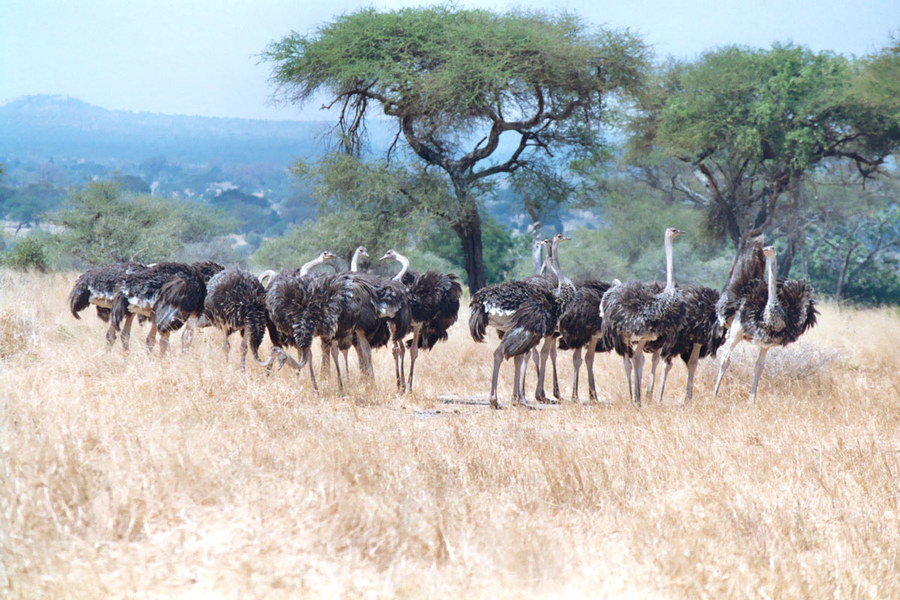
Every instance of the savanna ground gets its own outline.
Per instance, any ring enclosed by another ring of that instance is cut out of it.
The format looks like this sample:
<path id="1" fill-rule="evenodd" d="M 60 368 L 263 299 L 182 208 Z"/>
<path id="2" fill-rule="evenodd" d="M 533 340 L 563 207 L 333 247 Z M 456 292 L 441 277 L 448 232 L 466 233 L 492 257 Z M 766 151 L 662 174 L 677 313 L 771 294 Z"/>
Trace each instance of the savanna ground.
<path id="1" fill-rule="evenodd" d="M 184 356 L 177 336 L 170 357 L 148 356 L 141 343 L 147 329 L 135 327 L 132 352 L 106 351 L 103 325 L 89 309 L 78 322 L 67 312 L 66 297 L 75 275 L 31 275 L 0 271 L 0 445 L 0 595 L 15 598 L 187 597 L 344 598 L 447 597 L 900 598 L 900 318 L 896 310 L 823 307 L 819 325 L 795 345 L 771 352 L 756 406 L 745 406 L 754 355 L 738 352 L 718 400 L 710 396 L 717 366 L 711 360 L 700 364 L 693 405 L 678 407 L 685 380 L 684 366 L 674 368 L 662 406 L 649 401 L 638 411 L 625 399 L 620 360 L 600 355 L 595 366 L 599 389 L 613 404 L 492 411 L 482 403 L 446 402 L 446 396 L 487 398 L 493 344 L 475 344 L 468 335 L 464 308 L 448 342 L 419 357 L 415 395 L 396 396 L 389 352 L 377 353 L 375 385 L 363 385 L 353 356 L 347 397 L 335 398 L 333 379 L 317 398 L 306 378 L 286 369 L 268 376 L 254 365 L 240 373 L 235 346 L 225 364 L 217 331 L 202 330 Z M 566 396 L 571 388 L 571 354 L 560 353 L 561 380 Z M 512 365 L 503 364 L 502 399 L 508 403 Z"/>

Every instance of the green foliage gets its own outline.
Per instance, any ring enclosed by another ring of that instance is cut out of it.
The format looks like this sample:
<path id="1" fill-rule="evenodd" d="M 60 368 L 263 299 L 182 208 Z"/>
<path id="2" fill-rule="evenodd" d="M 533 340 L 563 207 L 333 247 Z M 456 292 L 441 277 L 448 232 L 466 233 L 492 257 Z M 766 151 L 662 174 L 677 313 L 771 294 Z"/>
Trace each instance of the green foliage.
<path id="1" fill-rule="evenodd" d="M 368 111 L 377 104 L 385 115 L 397 119 L 398 133 L 410 151 L 427 167 L 443 174 L 443 182 L 433 188 L 438 194 L 407 192 L 410 206 L 418 206 L 448 224 L 459 237 L 470 286 L 475 289 L 485 284 L 479 205 L 480 186 L 495 175 L 507 174 L 539 164 L 543 157 L 556 156 L 552 168 L 559 169 L 567 162 L 583 164 L 604 156 L 597 129 L 615 113 L 608 107 L 622 105 L 640 84 L 647 62 L 646 47 L 631 33 L 605 30 L 592 31 L 573 14 L 510 12 L 501 14 L 446 5 L 380 13 L 370 8 L 339 17 L 310 36 L 294 34 L 269 45 L 263 57 L 274 65 L 272 78 L 290 101 L 303 102 L 324 91 L 341 107 L 337 127 L 341 147 L 348 155 L 361 155 Z M 504 131 L 514 144 L 499 144 Z M 437 180 L 432 172 L 424 180 Z"/>
<path id="2" fill-rule="evenodd" d="M 593 208 L 601 214 L 603 225 L 596 229 L 579 228 L 566 233 L 573 240 L 560 245 L 560 262 L 565 273 L 572 279 L 665 280 L 664 229 L 674 225 L 688 233 L 675 241 L 674 262 L 676 282 L 700 284 L 719 289 L 724 282 L 734 253 L 721 243 L 706 236 L 702 227 L 703 213 L 691 205 L 672 201 L 662 192 L 652 189 L 628 176 L 619 176 L 606 181 L 604 195 Z M 515 275 L 520 278 L 532 274 L 529 243 L 522 249 L 527 257 L 519 262 Z"/>
<path id="3" fill-rule="evenodd" d="M 12 248 L 0 254 L 0 265 L 19 270 L 29 270 L 33 269 L 38 271 L 45 272 L 49 269 L 50 263 L 49 257 L 45 242 L 41 240 L 38 236 L 28 236 L 14 244 Z"/>
<path id="4" fill-rule="evenodd" d="M 121 174 L 115 174 L 109 179 L 113 182 L 118 185 L 121 190 L 125 193 L 136 194 L 149 194 L 151 190 L 148 184 L 141 178 L 135 175 Z"/>
<path id="5" fill-rule="evenodd" d="M 281 218 L 269 205 L 268 201 L 264 198 L 245 193 L 234 189 L 224 191 L 210 200 L 210 205 L 229 215 L 239 222 L 238 230 L 242 233 L 274 233 L 273 229 L 283 224 Z"/>
<path id="6" fill-rule="evenodd" d="M 187 244 L 208 240 L 231 231 L 234 225 L 221 214 L 199 205 L 154 196 L 125 196 L 116 184 L 108 181 L 100 181 L 71 192 L 68 205 L 53 215 L 53 222 L 65 229 L 59 236 L 59 250 L 62 255 L 70 255 L 87 264 L 98 264 L 129 260 L 151 262 L 174 258 Z"/>
<path id="7" fill-rule="evenodd" d="M 30 224 L 39 223 L 44 213 L 56 209 L 64 202 L 66 195 L 64 191 L 48 183 L 40 183 L 28 185 L 10 190 L 8 194 L 3 194 L 2 204 L 0 204 L 0 215 L 22 224 Z"/>
<path id="8" fill-rule="evenodd" d="M 644 97 L 643 114 L 634 123 L 630 155 L 648 157 L 657 149 L 690 164 L 703 185 L 683 188 L 696 199 L 703 197 L 711 221 L 720 223 L 718 231 L 728 234 L 735 243 L 744 229 L 771 221 L 781 194 L 796 185 L 828 159 L 850 160 L 862 174 L 872 175 L 900 143 L 900 120 L 884 103 L 872 102 L 872 94 L 866 93 L 860 79 L 866 72 L 864 63 L 827 52 L 815 53 L 803 47 L 777 44 L 767 51 L 733 46 L 710 52 L 692 64 L 674 63 L 667 66 Z"/>
<path id="9" fill-rule="evenodd" d="M 642 74 L 645 48 L 630 34 L 618 32 L 591 32 L 574 14 L 514 13 L 499 14 L 483 10 L 465 10 L 446 5 L 380 13 L 370 7 L 341 17 L 309 36 L 294 34 L 268 46 L 263 58 L 275 64 L 273 77 L 295 100 L 306 100 L 322 87 L 340 94 L 364 90 L 383 104 L 389 113 L 428 115 L 437 127 L 460 126 L 488 117 L 487 108 L 500 103 L 515 112 L 534 84 L 559 91 L 560 97 L 545 99 L 552 102 L 636 85 Z"/>
<path id="10" fill-rule="evenodd" d="M 511 278 L 519 260 L 531 250 L 516 241 L 515 237 L 495 219 L 487 216 L 482 223 L 483 254 L 485 269 L 485 276 L 487 284 L 502 282 Z M 445 227 L 436 226 L 431 234 L 423 237 L 418 247 L 429 253 L 442 258 L 452 265 L 451 271 L 459 273 L 464 272 L 465 264 L 458 237 Z"/>
<path id="11" fill-rule="evenodd" d="M 810 224 L 806 229 L 807 239 L 804 250 L 808 275 L 814 286 L 824 294 L 828 294 L 837 300 L 871 304 L 900 302 L 900 271 L 896 254 L 900 249 L 900 206 L 897 201 L 900 184 L 896 179 L 884 178 L 864 188 L 845 179 L 847 174 L 839 169 L 822 174 L 815 181 L 816 207 L 806 215 Z"/>

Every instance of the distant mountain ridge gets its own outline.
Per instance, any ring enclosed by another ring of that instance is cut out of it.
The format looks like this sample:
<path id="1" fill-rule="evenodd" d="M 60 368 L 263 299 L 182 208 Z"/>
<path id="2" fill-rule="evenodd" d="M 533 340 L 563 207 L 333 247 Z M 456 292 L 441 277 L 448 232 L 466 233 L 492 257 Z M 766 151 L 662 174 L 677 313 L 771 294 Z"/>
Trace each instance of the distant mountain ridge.
<path id="1" fill-rule="evenodd" d="M 273 162 L 287 165 L 299 157 L 319 156 L 326 151 L 326 142 L 323 138 L 331 123 L 319 121 L 277 121 L 173 115 L 105 109 L 67 96 L 36 95 L 19 98 L 0 106 L 0 161 L 15 159 L 45 161 L 51 159 L 84 159 L 106 164 L 141 161 L 154 156 L 164 156 L 174 163 L 201 164 L 216 160 L 230 163 Z"/>

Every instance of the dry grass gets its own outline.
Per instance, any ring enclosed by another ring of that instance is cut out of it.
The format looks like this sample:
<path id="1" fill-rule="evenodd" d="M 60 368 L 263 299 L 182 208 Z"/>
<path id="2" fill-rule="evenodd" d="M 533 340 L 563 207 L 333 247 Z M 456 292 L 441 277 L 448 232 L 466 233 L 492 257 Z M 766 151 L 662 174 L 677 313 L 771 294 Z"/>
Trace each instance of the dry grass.
<path id="1" fill-rule="evenodd" d="M 635 410 L 625 401 L 620 361 L 602 355 L 595 366 L 599 389 L 613 404 L 495 412 L 478 403 L 445 403 L 440 396 L 485 397 L 489 386 L 491 345 L 471 342 L 462 317 L 447 343 L 420 357 L 416 395 L 396 397 L 388 352 L 377 355 L 375 386 L 362 386 L 354 363 L 348 398 L 312 395 L 307 379 L 284 370 L 268 377 L 255 368 L 240 373 L 235 352 L 224 365 L 217 333 L 203 330 L 183 357 L 176 338 L 172 357 L 147 356 L 138 342 L 130 354 L 105 350 L 104 327 L 88 310 L 80 322 L 69 316 L 64 300 L 75 277 L 0 273 L 0 445 L 0 596 L 28 598 L 180 597 L 350 598 L 443 597 L 900 598 L 900 357 L 895 349 L 900 319 L 891 309 L 860 311 L 824 306 L 819 326 L 794 346 L 772 352 L 755 407 L 746 407 L 753 355 L 738 352 L 719 400 L 710 398 L 716 365 L 707 360 L 698 371 L 694 405 L 676 407 L 684 386 L 684 367 L 674 368 L 665 403 Z M 563 389 L 571 387 L 570 354 L 560 359 Z M 505 364 L 501 383 L 504 400 L 511 390 L 511 365 Z"/>

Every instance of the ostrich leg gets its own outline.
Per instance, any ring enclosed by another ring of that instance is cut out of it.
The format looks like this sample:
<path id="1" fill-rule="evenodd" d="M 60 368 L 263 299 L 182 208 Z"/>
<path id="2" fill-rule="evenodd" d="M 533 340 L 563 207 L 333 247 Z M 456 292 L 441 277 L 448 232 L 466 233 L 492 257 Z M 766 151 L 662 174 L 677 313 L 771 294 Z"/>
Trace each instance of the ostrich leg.
<path id="1" fill-rule="evenodd" d="M 527 358 L 521 354 L 514 357 L 516 378 L 515 386 L 517 391 L 516 395 L 518 399 L 518 404 L 527 408 L 533 409 L 535 407 L 529 403 L 526 396 L 524 383 L 526 367 L 527 367 Z"/>
<path id="2" fill-rule="evenodd" d="M 374 370 L 372 362 L 372 350 L 363 330 L 360 329 L 356 331 L 356 349 L 360 365 L 360 369 L 367 377 L 374 378 Z M 349 369 L 346 362 L 346 353 L 345 355 L 345 371 L 349 374 Z"/>
<path id="3" fill-rule="evenodd" d="M 634 366 L 634 393 L 633 404 L 637 407 L 641 406 L 641 385 L 642 370 L 645 359 L 643 349 L 644 345 L 644 341 L 639 341 L 635 347 L 633 360 Z"/>
<path id="4" fill-rule="evenodd" d="M 544 403 L 558 403 L 548 399 L 544 391 L 544 384 L 546 372 L 546 368 L 547 360 L 550 355 L 555 344 L 555 339 L 553 335 L 549 335 L 545 337 L 540 353 L 540 367 L 538 373 L 538 377 L 535 394 L 535 400 Z M 558 381 L 556 385 L 558 392 Z M 555 367 L 555 360 L 553 366 Z"/>
<path id="5" fill-rule="evenodd" d="M 197 324 L 198 318 L 194 316 L 192 316 L 187 319 L 182 336 L 182 353 L 191 345 Z"/>
<path id="6" fill-rule="evenodd" d="M 728 332 L 723 355 L 720 361 L 720 365 L 714 390 L 714 398 L 717 397 L 722 379 L 730 361 L 730 356 L 736 346 L 742 340 L 742 329 L 741 324 L 735 321 L 732 325 Z"/>
<path id="7" fill-rule="evenodd" d="M 655 385 L 656 375 L 657 369 L 660 359 L 660 351 L 658 350 L 653 353 L 650 367 L 650 371 L 648 375 L 648 386 L 647 393 L 648 397 L 652 397 L 652 395 Z"/>
<path id="8" fill-rule="evenodd" d="M 169 344 L 169 338 L 170 332 L 166 331 L 168 332 L 161 333 L 159 342 L 160 348 L 160 356 L 165 356 L 167 352 Z"/>
<path id="9" fill-rule="evenodd" d="M 585 357 L 585 362 L 587 373 L 589 389 L 589 397 L 592 402 L 598 402 L 598 398 L 596 390 L 593 368 L 593 364 L 596 352 L 596 345 L 600 336 L 597 334 L 591 338 Z"/>
<path id="10" fill-rule="evenodd" d="M 699 359 L 699 355 L 701 348 L 701 344 L 697 344 L 695 343 L 692 348 L 692 352 L 688 361 L 687 366 L 688 373 L 687 377 L 686 396 L 685 394 L 684 405 L 690 402 L 692 398 L 693 379 Z"/>
<path id="11" fill-rule="evenodd" d="M 497 397 L 498 378 L 500 366 L 503 360 L 503 354 L 501 346 L 499 343 L 494 352 L 494 361 L 492 375 L 491 389 L 489 398 L 490 404 L 493 409 L 501 409 Z M 515 398 L 516 390 L 514 386 L 513 398 Z"/>
<path id="12" fill-rule="evenodd" d="M 392 348 L 392 352 L 395 362 L 395 371 L 397 387 L 398 391 L 405 393 L 405 380 L 403 367 L 405 351 L 402 340 L 395 340 Z"/>
<path id="13" fill-rule="evenodd" d="M 134 319 L 134 313 L 130 313 L 125 317 L 125 321 L 120 332 L 120 338 L 124 350 L 127 351 L 129 346 L 131 326 Z"/>
<path id="14" fill-rule="evenodd" d="M 764 370 L 765 361 L 768 350 L 769 349 L 766 346 L 760 347 L 759 353 L 754 370 L 754 378 L 748 402 L 748 404 L 753 404 L 755 401 L 759 379 Z"/>
<path id="15" fill-rule="evenodd" d="M 520 354 L 513 357 L 514 369 L 514 374 L 513 389 L 510 406 L 515 406 L 524 402 L 523 398 L 520 394 L 520 386 L 524 391 L 524 383 L 520 366 L 523 362 L 527 362 L 527 358 L 523 358 Z"/>
<path id="16" fill-rule="evenodd" d="M 540 353 L 538 349 L 534 347 L 531 351 L 530 355 L 534 365 L 536 374 L 540 372 Z"/>
<path id="17" fill-rule="evenodd" d="M 330 357 L 332 353 L 332 346 L 336 346 L 336 342 L 332 341 L 330 345 L 324 338 L 320 338 L 320 343 L 322 352 L 321 365 L 321 371 L 320 376 L 323 381 L 327 381 L 330 376 Z"/>
<path id="18" fill-rule="evenodd" d="M 550 352 L 550 359 L 552 364 L 553 386 L 553 395 L 557 402 L 557 403 L 561 400 L 561 396 L 557 370 L 557 349 L 558 345 L 554 337 Z"/>
<path id="19" fill-rule="evenodd" d="M 417 326 L 414 330 L 412 342 L 410 348 L 410 367 L 406 392 L 411 392 L 413 387 L 414 368 L 418 352 L 418 341 L 421 334 L 421 326 Z"/>
<path id="20" fill-rule="evenodd" d="M 580 347 L 574 349 L 573 356 L 573 381 L 572 402 L 578 402 L 578 395 L 579 373 L 582 362 L 582 352 Z"/>
<path id="21" fill-rule="evenodd" d="M 671 357 L 665 361 L 664 369 L 661 376 L 660 385 L 658 390 L 656 399 L 657 403 L 662 403 L 662 398 L 664 391 L 665 386 L 667 379 L 669 373 L 673 367 L 673 361 Z"/>
<path id="22" fill-rule="evenodd" d="M 623 363 L 624 371 L 626 382 L 626 388 L 628 392 L 629 396 L 629 400 L 633 400 L 632 375 L 632 370 L 633 366 L 631 357 L 624 355 L 623 358 Z"/>
<path id="23" fill-rule="evenodd" d="M 336 375 L 338 383 L 338 387 L 340 395 L 343 396 L 344 394 L 344 388 L 342 380 L 340 365 L 340 351 L 336 342 L 332 342 L 331 347 L 331 352 L 335 365 Z"/>

